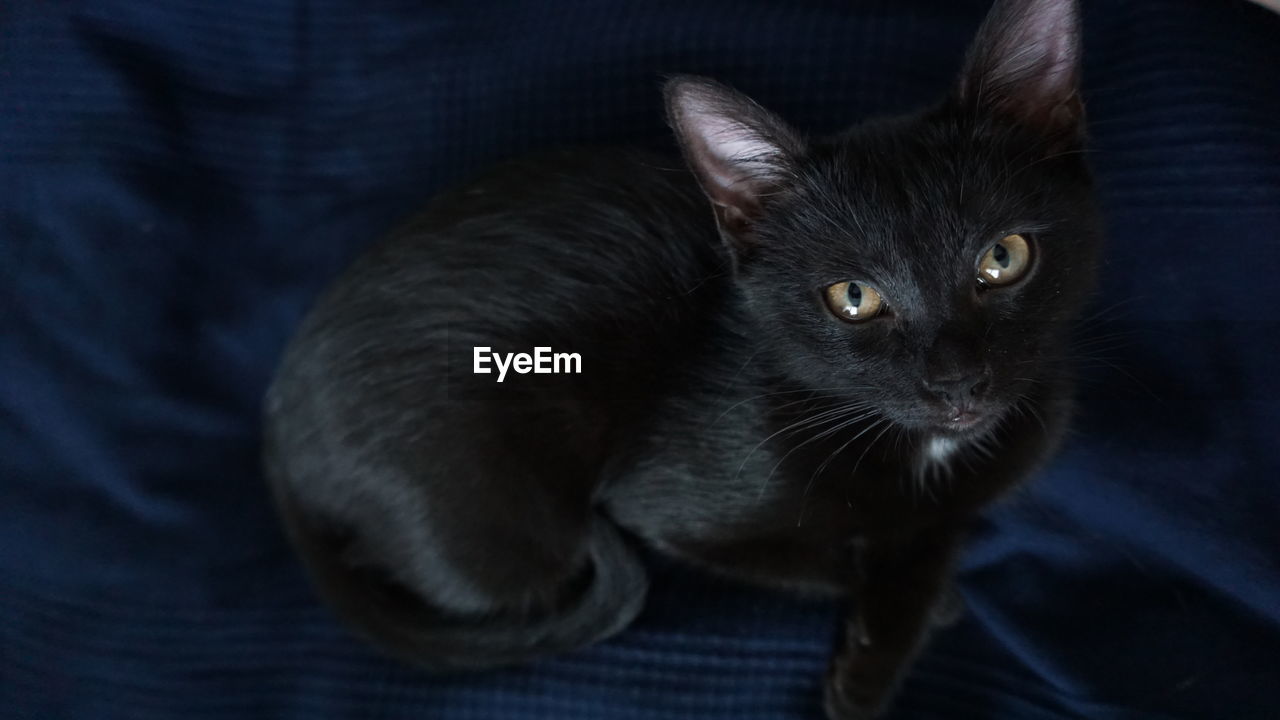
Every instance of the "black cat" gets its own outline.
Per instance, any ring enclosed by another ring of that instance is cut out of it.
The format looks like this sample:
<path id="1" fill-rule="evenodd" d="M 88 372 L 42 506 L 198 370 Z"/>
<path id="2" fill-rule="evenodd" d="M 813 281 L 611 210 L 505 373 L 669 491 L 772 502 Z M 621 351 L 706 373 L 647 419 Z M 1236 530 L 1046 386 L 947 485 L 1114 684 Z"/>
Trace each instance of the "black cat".
<path id="1" fill-rule="evenodd" d="M 391 651 L 432 668 L 475 668 L 522 661 L 594 642 L 622 630 L 642 607 L 647 577 L 631 543 L 755 582 L 853 594 L 854 609 L 828 683 L 827 712 L 831 718 L 869 718 L 880 712 L 933 621 L 946 611 L 951 563 L 965 526 L 985 504 L 1028 475 L 1054 451 L 1070 412 L 1067 338 L 1092 285 L 1101 232 L 1083 148 L 1083 112 L 1078 93 L 1079 20 L 1075 0 L 999 0 L 980 31 L 955 90 L 937 106 L 915 115 L 864 122 L 835 137 L 807 140 L 754 102 L 712 81 L 679 76 L 665 88 L 669 114 L 692 174 L 668 159 L 624 152 L 570 152 L 512 164 L 431 203 L 425 212 L 361 258 L 319 302 L 292 343 L 266 400 L 267 468 L 288 529 L 324 595 L 356 627 Z M 509 359 L 536 349 L 578 356 L 581 373 L 568 364 Z"/>

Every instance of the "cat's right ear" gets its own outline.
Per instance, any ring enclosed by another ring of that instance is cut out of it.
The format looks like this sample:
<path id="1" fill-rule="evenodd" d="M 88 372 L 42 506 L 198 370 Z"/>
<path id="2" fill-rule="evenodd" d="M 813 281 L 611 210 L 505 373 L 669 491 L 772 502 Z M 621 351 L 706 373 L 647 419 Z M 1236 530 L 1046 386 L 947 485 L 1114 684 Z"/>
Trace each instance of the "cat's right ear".
<path id="1" fill-rule="evenodd" d="M 996 0 L 970 49 L 958 88 L 960 102 L 1032 129 L 1049 138 L 1077 142 L 1083 135 L 1083 109 L 1079 93 L 1081 44 L 1081 22 L 1078 0 Z"/>
<path id="2" fill-rule="evenodd" d="M 799 135 L 773 114 L 742 94 L 709 79 L 691 76 L 677 76 L 668 81 L 665 88 L 667 113 L 686 160 L 712 203 L 722 236 L 737 253 L 742 254 L 758 244 L 753 227 L 764 211 L 769 196 L 793 177 L 796 159 L 804 148 Z"/>

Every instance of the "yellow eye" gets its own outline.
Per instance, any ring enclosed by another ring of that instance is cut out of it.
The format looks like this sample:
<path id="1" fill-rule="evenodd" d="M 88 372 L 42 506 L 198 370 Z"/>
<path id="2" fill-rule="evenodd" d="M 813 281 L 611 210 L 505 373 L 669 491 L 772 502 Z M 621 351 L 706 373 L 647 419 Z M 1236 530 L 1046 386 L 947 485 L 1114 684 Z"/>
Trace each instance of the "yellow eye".
<path id="1" fill-rule="evenodd" d="M 879 292 L 864 282 L 841 282 L 828 287 L 824 293 L 827 306 L 832 313 L 845 321 L 860 322 L 868 320 L 879 314 L 883 305 L 883 299 Z"/>
<path id="2" fill-rule="evenodd" d="M 1030 264 L 1030 247 L 1026 238 L 1019 234 L 1010 234 L 992 246 L 982 256 L 978 265 L 978 280 L 986 286 L 1003 286 L 1011 284 L 1023 276 Z"/>

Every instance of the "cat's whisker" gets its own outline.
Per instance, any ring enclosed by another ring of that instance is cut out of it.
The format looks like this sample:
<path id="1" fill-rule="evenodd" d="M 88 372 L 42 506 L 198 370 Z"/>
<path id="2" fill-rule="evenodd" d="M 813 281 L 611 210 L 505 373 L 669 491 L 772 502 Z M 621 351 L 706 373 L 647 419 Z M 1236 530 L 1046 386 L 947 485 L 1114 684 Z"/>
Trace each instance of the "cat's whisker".
<path id="1" fill-rule="evenodd" d="M 803 515 L 804 511 L 803 502 L 812 488 L 816 479 L 821 475 L 833 460 L 851 444 L 868 431 L 887 419 L 881 418 L 860 433 L 856 434 L 847 440 L 828 456 L 817 468 L 811 475 L 805 487 L 801 497 L 802 504 L 800 521 L 799 519 L 797 526 L 799 527 L 803 520 Z"/>
<path id="2" fill-rule="evenodd" d="M 1129 343 L 1135 340 L 1137 336 L 1132 331 L 1112 331 L 1114 332 L 1101 333 L 1090 335 L 1085 335 L 1078 338 L 1071 343 L 1070 347 L 1074 349 L 1091 346 L 1099 343 L 1108 342 L 1123 341 Z"/>
<path id="3" fill-rule="evenodd" d="M 844 395 L 821 395 L 823 396 L 808 397 L 790 401 L 776 406 L 771 409 L 775 412 L 780 412 L 787 408 L 808 403 L 820 403 L 841 398 Z M 865 406 L 869 407 L 870 403 L 863 401 L 849 401 L 840 403 L 836 407 L 846 407 L 852 404 L 856 404 L 860 403 Z"/>
<path id="4" fill-rule="evenodd" d="M 781 466 L 790 456 L 801 448 L 813 442 L 841 431 L 873 416 L 876 413 L 865 413 L 843 422 L 835 427 L 822 432 L 811 437 L 791 448 L 773 467 L 762 484 L 761 495 L 773 476 Z M 861 435 L 860 432 L 855 438 Z"/>
<path id="5" fill-rule="evenodd" d="M 1115 310 L 1126 305 L 1146 298 L 1146 295 L 1133 295 L 1113 303 L 1105 307 L 1098 309 L 1080 320 L 1079 324 L 1086 327 L 1091 323 L 1100 318 L 1104 318 L 1108 320 L 1116 319 L 1113 314 Z"/>
<path id="6" fill-rule="evenodd" d="M 729 413 L 741 406 L 752 401 L 785 395 L 800 393 L 809 393 L 814 397 L 808 398 L 813 400 L 834 398 L 858 390 L 869 389 L 865 386 L 850 386 L 852 387 L 812 388 L 796 389 L 759 394 L 736 402 L 720 414 L 708 427 L 713 427 Z M 831 392 L 833 391 L 841 391 L 843 393 L 822 395 L 816 393 Z"/>
<path id="7" fill-rule="evenodd" d="M 1088 154 L 1091 150 L 1080 148 L 1055 153 L 1038 159 L 1021 167 L 1019 170 L 1013 173 L 1012 179 L 1014 179 L 1023 172 L 1041 163 L 1046 162 L 1068 156 Z"/>
<path id="8" fill-rule="evenodd" d="M 1045 433 L 1048 434 L 1049 430 L 1047 425 L 1043 418 L 1034 406 L 1034 400 L 1029 396 L 1023 395 L 1012 405 L 1013 409 L 1017 411 L 1021 417 L 1029 416 L 1035 419 Z"/>
<path id="9" fill-rule="evenodd" d="M 687 296 L 691 295 L 708 282 L 715 279 L 728 276 L 728 272 L 721 271 L 716 273 L 710 274 L 703 277 L 699 281 L 683 293 Z M 754 353 L 751 358 L 749 358 L 748 363 L 755 357 Z"/>
<path id="10" fill-rule="evenodd" d="M 789 424 L 769 435 L 754 446 L 752 450 L 746 455 L 733 477 L 741 477 L 742 472 L 752 456 L 771 440 L 783 434 L 790 434 L 807 427 L 820 426 L 833 419 L 832 414 L 836 412 L 835 417 L 839 417 L 839 412 L 856 412 L 858 408 L 839 408 L 835 411 L 827 410 L 815 416 L 807 416 Z M 761 495 L 765 488 L 761 487 Z"/>
<path id="11" fill-rule="evenodd" d="M 995 460 L 996 457 L 992 438 L 985 436 L 976 440 L 975 445 L 980 453 L 989 460 Z"/>
<path id="12" fill-rule="evenodd" d="M 802 423 L 807 426 L 813 421 L 824 420 L 834 417 L 840 416 L 850 412 L 856 412 L 867 409 L 867 403 L 859 401 L 837 405 L 836 407 L 827 409 L 815 414 L 807 416 L 807 420 Z M 796 427 L 794 424 L 788 427 Z"/>
<path id="13" fill-rule="evenodd" d="M 1103 356 L 1094 354 L 1074 355 L 1056 356 L 1057 360 L 1068 363 L 1079 369 L 1087 369 L 1093 367 L 1106 367 L 1119 373 L 1131 381 L 1157 403 L 1163 404 L 1164 400 L 1154 392 L 1140 379 L 1124 367 Z"/>
<path id="14" fill-rule="evenodd" d="M 727 395 L 731 392 L 737 380 L 759 354 L 761 350 L 757 349 L 749 355 L 747 359 L 724 385 L 723 389 L 719 396 L 719 400 L 724 400 Z M 723 417 L 723 414 L 710 424 L 713 426 Z M 730 410 L 739 405 L 735 404 Z"/>
<path id="15" fill-rule="evenodd" d="M 1038 422 L 1046 434 L 1050 432 L 1047 424 L 1040 413 L 1032 403 L 1025 406 L 1026 411 L 1030 413 Z"/>
<path id="16" fill-rule="evenodd" d="M 892 427 L 892 423 L 890 423 L 868 443 L 863 452 L 855 463 L 851 472 L 851 476 L 856 476 L 857 471 L 862 461 L 870 450 L 885 432 Z"/>
<path id="17" fill-rule="evenodd" d="M 1074 349 L 1080 352 L 1094 353 L 1103 352 L 1112 352 L 1124 348 L 1133 344 L 1132 338 L 1108 338 L 1084 343 L 1077 343 Z"/>

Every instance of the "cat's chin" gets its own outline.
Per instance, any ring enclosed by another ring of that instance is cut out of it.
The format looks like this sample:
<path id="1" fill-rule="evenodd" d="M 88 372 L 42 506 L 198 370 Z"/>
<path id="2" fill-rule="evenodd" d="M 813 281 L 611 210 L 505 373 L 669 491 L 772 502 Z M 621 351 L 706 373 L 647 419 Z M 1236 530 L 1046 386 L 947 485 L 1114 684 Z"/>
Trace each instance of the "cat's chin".
<path id="1" fill-rule="evenodd" d="M 963 425 L 958 425 L 948 422 L 930 428 L 929 433 L 936 435 L 956 439 L 966 439 L 981 436 L 995 426 L 995 420 L 985 418 L 971 424 Z"/>

